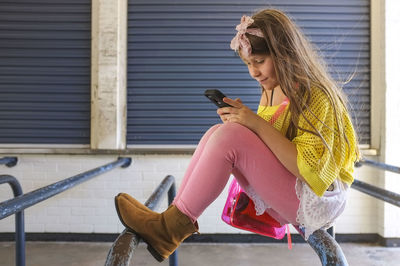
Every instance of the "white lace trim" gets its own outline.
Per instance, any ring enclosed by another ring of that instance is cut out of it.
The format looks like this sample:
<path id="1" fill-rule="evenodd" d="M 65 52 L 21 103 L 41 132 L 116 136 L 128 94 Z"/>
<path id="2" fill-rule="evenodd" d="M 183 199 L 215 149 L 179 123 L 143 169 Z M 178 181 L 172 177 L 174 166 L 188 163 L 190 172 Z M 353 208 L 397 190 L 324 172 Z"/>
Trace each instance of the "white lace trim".
<path id="1" fill-rule="evenodd" d="M 315 231 L 319 229 L 326 229 L 332 226 L 337 217 L 342 213 L 345 207 L 347 196 L 347 185 L 341 181 L 335 180 L 333 184 L 334 188 L 333 191 L 326 191 L 322 197 L 318 197 L 307 184 L 298 179 L 295 187 L 297 196 L 300 201 L 296 220 L 305 230 L 305 239 L 307 240 L 310 235 Z"/>
<path id="2" fill-rule="evenodd" d="M 254 189 L 252 187 L 248 186 L 245 190 L 246 193 L 254 203 L 255 205 L 256 215 L 262 215 L 265 211 L 266 209 L 270 208 L 256 193 Z"/>
<path id="3" fill-rule="evenodd" d="M 332 226 L 337 217 L 343 212 L 346 202 L 348 185 L 336 179 L 333 184 L 334 188 L 333 191 L 326 191 L 322 197 L 318 197 L 307 184 L 298 179 L 295 186 L 296 194 L 300 202 L 297 214 L 296 221 L 300 226 L 304 228 L 306 241 L 313 232 L 319 229 L 326 229 Z M 252 187 L 249 186 L 244 189 L 246 193 L 253 201 L 255 205 L 256 215 L 261 215 L 270 207 L 258 196 Z"/>

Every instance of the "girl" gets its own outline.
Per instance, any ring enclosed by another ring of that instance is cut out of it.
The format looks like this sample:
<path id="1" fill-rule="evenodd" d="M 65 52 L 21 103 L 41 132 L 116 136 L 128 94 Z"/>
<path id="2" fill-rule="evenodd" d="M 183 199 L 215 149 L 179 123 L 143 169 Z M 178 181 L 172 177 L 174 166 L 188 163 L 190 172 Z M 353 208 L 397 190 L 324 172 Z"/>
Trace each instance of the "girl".
<path id="1" fill-rule="evenodd" d="M 231 173 L 255 203 L 257 213 L 261 215 L 265 211 L 282 224 L 290 223 L 304 228 L 306 238 L 317 229 L 329 227 L 343 211 L 346 200 L 346 191 L 353 181 L 354 162 L 359 159 L 357 140 L 347 108 L 344 95 L 329 75 L 308 41 L 284 12 L 272 9 L 265 9 L 250 17 L 243 16 L 240 24 L 236 28 L 238 32 L 231 42 L 231 48 L 236 51 L 247 66 L 250 76 L 259 82 L 262 90 L 258 112 L 254 113 L 238 99 L 223 98 L 231 107 L 219 108 L 217 112 L 223 122 L 210 128 L 202 138 L 193 156 L 176 197 L 167 210 L 160 214 L 152 211 L 128 195 L 123 193 L 115 197 L 115 204 L 120 220 L 128 228 L 140 235 L 148 245 L 148 249 L 157 260 L 161 261 L 168 257 L 179 245 L 183 240 L 198 230 L 197 218 L 217 198 L 224 188 Z M 284 112 L 278 117 L 273 115 L 278 109 Z"/>

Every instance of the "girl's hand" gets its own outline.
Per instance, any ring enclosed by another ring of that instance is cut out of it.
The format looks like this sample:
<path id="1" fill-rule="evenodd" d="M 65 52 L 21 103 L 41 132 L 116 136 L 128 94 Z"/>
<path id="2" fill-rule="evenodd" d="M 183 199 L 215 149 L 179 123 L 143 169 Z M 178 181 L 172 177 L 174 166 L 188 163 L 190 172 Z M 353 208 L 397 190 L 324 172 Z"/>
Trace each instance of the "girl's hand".
<path id="1" fill-rule="evenodd" d="M 249 108 L 243 104 L 241 100 L 238 98 L 234 100 L 226 97 L 222 100 L 233 107 L 228 107 L 218 108 L 217 112 L 223 122 L 223 123 L 232 122 L 238 123 L 252 130 L 254 130 L 256 126 L 259 121 L 260 117 L 256 114 Z"/>

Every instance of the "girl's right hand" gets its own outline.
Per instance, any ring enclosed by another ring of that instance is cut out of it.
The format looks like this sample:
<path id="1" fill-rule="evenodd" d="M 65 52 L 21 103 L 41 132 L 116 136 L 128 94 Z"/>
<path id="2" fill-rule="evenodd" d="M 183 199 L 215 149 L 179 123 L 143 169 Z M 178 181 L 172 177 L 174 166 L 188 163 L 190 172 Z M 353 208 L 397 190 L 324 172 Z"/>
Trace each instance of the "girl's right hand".
<path id="1" fill-rule="evenodd" d="M 260 123 L 266 123 L 263 119 L 242 103 L 242 101 L 238 98 L 234 100 L 226 97 L 222 100 L 232 107 L 228 107 L 218 108 L 217 112 L 224 124 L 225 123 L 238 123 L 248 128 L 254 132 Z"/>
<path id="2" fill-rule="evenodd" d="M 228 111 L 230 108 L 234 108 L 233 105 L 232 107 L 226 108 L 221 108 L 217 109 L 217 113 L 219 116 L 221 120 L 224 124 L 229 122 L 230 112 Z M 242 103 L 240 99 L 236 99 L 233 101 L 236 101 L 240 103 Z M 227 97 L 223 99 L 225 99 L 227 98 L 231 100 L 233 100 Z M 224 101 L 225 103 L 225 100 Z"/>

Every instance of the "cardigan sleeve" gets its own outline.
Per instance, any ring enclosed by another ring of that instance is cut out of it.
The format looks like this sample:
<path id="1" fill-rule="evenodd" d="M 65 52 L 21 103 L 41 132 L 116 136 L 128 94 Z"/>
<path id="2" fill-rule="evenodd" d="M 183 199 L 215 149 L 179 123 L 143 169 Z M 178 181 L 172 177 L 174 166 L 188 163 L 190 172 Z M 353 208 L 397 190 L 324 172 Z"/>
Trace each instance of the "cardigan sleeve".
<path id="1" fill-rule="evenodd" d="M 298 134 L 292 141 L 296 144 L 297 152 L 297 165 L 300 173 L 314 192 L 321 197 L 327 189 L 339 175 L 345 154 L 346 150 L 346 145 L 344 139 L 340 142 L 340 137 L 337 133 L 337 127 L 335 119 L 335 112 L 327 96 L 321 91 L 314 88 L 309 109 L 304 110 L 304 116 L 300 116 L 298 126 L 307 130 L 298 129 Z M 315 133 L 315 129 L 320 133 L 332 153 L 328 150 L 323 141 L 320 137 L 312 133 L 305 131 L 309 130 Z M 311 122 L 314 128 L 306 121 L 305 117 Z M 343 149 L 338 149 L 340 144 Z"/>

